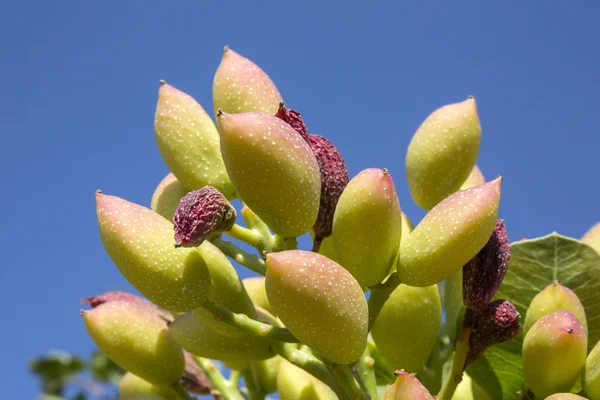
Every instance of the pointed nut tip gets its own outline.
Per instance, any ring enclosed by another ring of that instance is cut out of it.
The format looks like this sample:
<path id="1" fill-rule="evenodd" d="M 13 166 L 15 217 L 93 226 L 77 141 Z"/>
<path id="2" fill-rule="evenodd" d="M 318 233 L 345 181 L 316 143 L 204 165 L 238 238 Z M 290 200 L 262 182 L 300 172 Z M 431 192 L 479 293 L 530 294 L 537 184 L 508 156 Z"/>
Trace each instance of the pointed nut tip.
<path id="1" fill-rule="evenodd" d="M 475 100 L 475 96 L 473 95 L 467 95 L 467 99 L 474 100 Z"/>
<path id="2" fill-rule="evenodd" d="M 164 86 L 166 83 L 166 81 L 161 79 L 160 81 L 159 79 L 159 82 L 160 86 Z"/>
<path id="3" fill-rule="evenodd" d="M 279 101 L 279 108 L 281 108 L 285 106 L 285 104 L 282 100 L 280 103 Z"/>
<path id="4" fill-rule="evenodd" d="M 84 315 L 88 312 L 85 310 L 80 310 L 80 316 L 86 316 Z"/>
<path id="5" fill-rule="evenodd" d="M 383 168 L 382 171 L 382 172 L 384 176 L 389 174 L 389 172 L 387 168 Z"/>
<path id="6" fill-rule="evenodd" d="M 217 111 L 217 117 L 219 117 L 224 113 L 222 109 L 220 107 Z"/>
<path id="7" fill-rule="evenodd" d="M 225 47 L 224 45 L 223 53 L 227 53 L 230 49 L 228 45 L 226 45 Z"/>

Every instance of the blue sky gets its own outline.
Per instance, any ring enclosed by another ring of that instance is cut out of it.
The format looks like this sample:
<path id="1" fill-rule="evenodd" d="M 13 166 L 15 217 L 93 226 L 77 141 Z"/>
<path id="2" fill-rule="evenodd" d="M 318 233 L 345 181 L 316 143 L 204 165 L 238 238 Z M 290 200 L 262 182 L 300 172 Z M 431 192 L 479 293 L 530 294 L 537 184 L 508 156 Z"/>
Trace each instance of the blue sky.
<path id="1" fill-rule="evenodd" d="M 476 96 L 484 135 L 478 162 L 487 178 L 504 175 L 501 215 L 505 219 L 511 239 L 540 236 L 554 231 L 577 238 L 600 218 L 598 172 L 600 87 L 597 14 L 599 2 L 354 2 L 261 2 L 175 2 L 139 1 L 117 2 L 71 2 L 12 2 L 4 4 L 0 28 L 2 95 L 0 102 L 0 180 L 3 184 L 0 208 L 5 211 L 0 232 L 0 294 L 5 314 L 0 332 L 2 351 L 0 398 L 32 399 L 38 389 L 26 370 L 27 360 L 52 348 L 88 354 L 93 349 L 78 312 L 80 298 L 112 289 L 131 289 L 105 254 L 99 238 L 94 205 L 96 188 L 147 206 L 155 186 L 167 172 L 154 142 L 153 125 L 159 78 L 192 95 L 210 111 L 212 80 L 225 44 L 259 64 L 274 80 L 288 105 L 302 112 L 310 131 L 328 137 L 344 154 L 351 176 L 368 167 L 387 167 L 394 178 L 403 209 L 416 223 L 424 214 L 413 204 L 404 179 L 404 158 L 409 139 L 424 118 L 438 106 Z"/>

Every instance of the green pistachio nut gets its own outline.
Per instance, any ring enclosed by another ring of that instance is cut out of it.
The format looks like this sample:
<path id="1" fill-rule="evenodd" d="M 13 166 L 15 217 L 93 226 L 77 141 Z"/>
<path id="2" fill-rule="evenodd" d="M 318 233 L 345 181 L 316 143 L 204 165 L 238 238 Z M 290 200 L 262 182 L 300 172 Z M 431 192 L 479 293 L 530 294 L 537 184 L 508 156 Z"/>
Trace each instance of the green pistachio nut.
<path id="1" fill-rule="evenodd" d="M 373 338 L 382 355 L 391 367 L 395 369 L 401 369 L 415 373 L 421 370 L 427 360 L 436 341 L 441 324 L 442 313 L 441 302 L 436 284 L 426 287 L 411 287 L 401 283 L 392 293 L 383 306 L 372 329 Z"/>
<path id="2" fill-rule="evenodd" d="M 134 395 L 154 394 L 165 400 L 178 400 L 177 394 L 168 387 L 162 387 L 154 385 L 135 375 L 128 371 L 121 379 L 118 386 L 119 394 L 119 398 L 127 398 Z"/>
<path id="3" fill-rule="evenodd" d="M 461 381 L 458 385 L 452 400 L 491 400 L 491 399 L 484 390 L 480 388 L 471 378 L 468 374 L 464 373 Z"/>
<path id="4" fill-rule="evenodd" d="M 600 343 L 598 341 L 587 357 L 585 365 L 582 379 L 584 391 L 590 400 L 600 400 Z"/>
<path id="5" fill-rule="evenodd" d="M 387 389 L 382 398 L 382 400 L 435 400 L 428 390 L 421 383 L 415 376 L 407 372 L 401 371 L 396 371 L 396 375 L 397 377 L 394 383 Z"/>
<path id="6" fill-rule="evenodd" d="M 522 351 L 522 362 L 526 386 L 539 398 L 544 398 L 554 393 L 569 392 L 575 383 L 585 364 L 587 347 L 587 339 L 583 328 L 576 316 L 567 311 L 555 311 L 539 319 L 530 329 L 525 336 Z"/>
<path id="7" fill-rule="evenodd" d="M 98 347 L 112 360 L 122 368 L 157 386 L 170 386 L 178 382 L 184 371 L 184 358 L 183 351 L 170 334 L 166 322 L 148 307 L 137 303 L 124 301 L 111 301 L 86 311 L 81 311 L 89 335 Z"/>
<path id="8" fill-rule="evenodd" d="M 552 395 L 545 398 L 544 400 L 587 400 L 586 398 L 575 394 L 569 393 L 557 393 Z"/>
<path id="9" fill-rule="evenodd" d="M 269 359 L 253 363 L 252 370 L 259 386 L 264 393 L 272 393 L 277 391 L 277 380 L 283 358 L 278 356 Z"/>
<path id="10" fill-rule="evenodd" d="M 545 288 L 533 298 L 527 310 L 523 326 L 523 331 L 525 335 L 533 325 L 536 322 L 542 317 L 552 312 L 562 310 L 568 311 L 575 315 L 581 324 L 586 335 L 588 330 L 587 325 L 587 320 L 584 308 L 579 298 L 573 291 L 557 282 L 554 282 Z"/>
<path id="11" fill-rule="evenodd" d="M 402 233 L 402 213 L 392 178 L 386 169 L 379 169 L 371 168 L 362 171 L 350 181 L 344 190 L 339 200 L 334 214 L 332 238 L 336 256 L 336 261 L 349 271 L 364 289 L 371 287 L 381 282 L 388 274 L 396 262 Z"/>
<path id="12" fill-rule="evenodd" d="M 599 222 L 588 230 L 580 240 L 593 248 L 600 254 L 600 222 Z"/>
<path id="13" fill-rule="evenodd" d="M 301 342 L 307 345 L 329 361 L 339 364 L 349 364 L 357 360 L 366 348 L 368 328 L 368 314 L 367 303 L 361 287 L 348 271 L 338 264 L 317 253 L 297 250 L 269 253 L 266 260 L 267 270 L 265 284 L 269 302 L 283 323 Z"/>
<path id="14" fill-rule="evenodd" d="M 281 360 L 280 368 L 277 379 L 277 389 L 280 399 L 291 400 L 334 400 L 338 398 L 327 385 L 302 369 L 285 360 Z"/>
<path id="15" fill-rule="evenodd" d="M 275 356 L 276 355 L 272 345 L 269 341 L 256 337 L 249 336 L 235 337 L 224 335 L 216 330 L 212 329 L 212 325 L 207 323 L 205 319 L 198 317 L 195 312 L 188 312 L 178 316 L 175 320 L 169 327 L 170 332 L 176 341 L 185 349 L 191 353 L 198 356 L 217 360 L 226 361 L 264 360 Z"/>
<path id="16" fill-rule="evenodd" d="M 167 166 L 184 186 L 191 190 L 196 190 L 208 185 L 213 186 L 229 199 L 235 198 L 235 192 L 227 174 L 220 151 L 219 134 L 214 123 L 199 103 L 187 94 L 161 81 L 161 86 L 159 91 L 154 124 L 155 138 L 160 152 Z"/>
<path id="17" fill-rule="evenodd" d="M 441 202 L 430 211 L 410 234 L 406 240 L 402 242 L 397 270 L 401 282 L 413 286 L 428 286 L 441 281 L 462 267 L 478 253 L 487 243 L 495 228 L 498 217 L 498 210 L 500 199 L 500 188 L 502 177 L 494 180 L 453 194 Z"/>
<path id="18" fill-rule="evenodd" d="M 274 313 L 272 308 L 268 300 L 265 287 L 265 278 L 261 276 L 259 277 L 251 277 L 243 279 L 242 282 L 253 304 L 266 310 L 272 314 Z"/>
<path id="19" fill-rule="evenodd" d="M 159 184 L 155 190 L 151 200 L 151 209 L 171 222 L 182 196 L 183 197 L 190 191 L 171 173 L 169 173 Z"/>
<path id="20" fill-rule="evenodd" d="M 283 101 L 275 85 L 264 71 L 253 62 L 225 46 L 221 62 L 216 72 L 213 83 L 213 103 L 216 115 L 219 108 L 228 113 L 259 112 L 275 115 L 279 108 L 279 103 Z"/>
<path id="21" fill-rule="evenodd" d="M 479 185 L 483 184 L 486 182 L 484 177 L 481 171 L 476 164 L 471 171 L 471 172 L 467 178 L 463 183 L 460 188 L 460 190 L 462 190 L 470 188 Z"/>
<path id="22" fill-rule="evenodd" d="M 182 312 L 196 308 L 203 304 L 209 295 L 211 284 L 211 278 L 207 264 L 196 249 L 174 248 L 173 226 L 170 222 L 151 210 L 117 197 L 96 192 L 97 214 L 101 238 L 106 251 L 125 278 L 140 292 L 153 303 L 170 311 Z"/>
<path id="23" fill-rule="evenodd" d="M 221 140 L 221 148 L 228 173 L 241 200 L 276 233 L 286 238 L 299 236 L 309 231 L 315 223 L 319 209 L 321 188 L 319 167 L 310 147 L 292 127 L 275 116 L 259 113 L 230 114 L 222 112 L 217 118 Z"/>
<path id="24" fill-rule="evenodd" d="M 198 249 L 208 268 L 212 279 L 212 283 L 210 292 L 209 299 L 233 312 L 246 315 L 252 319 L 256 319 L 256 313 L 252 301 L 235 269 L 227 257 L 214 245 L 208 241 L 204 241 Z M 202 320 L 211 327 L 211 329 L 221 334 L 233 337 L 241 337 L 245 335 L 244 333 L 226 323 L 219 321 L 208 311 L 201 307 L 192 311 L 196 317 Z"/>
<path id="25" fill-rule="evenodd" d="M 462 102 L 446 105 L 438 109 L 428 116 L 415 133 L 409 145 L 406 158 L 406 169 L 407 179 L 411 194 L 416 204 L 427 210 L 431 209 L 442 200 L 458 190 L 469 175 L 475 165 L 479 150 L 481 137 L 481 129 L 475 99 L 471 97 Z"/>
<path id="26" fill-rule="evenodd" d="M 402 234 L 401 237 L 401 242 L 403 242 L 409 237 L 410 233 L 414 230 L 414 226 L 406 214 L 402 213 L 402 226 L 401 230 Z"/>

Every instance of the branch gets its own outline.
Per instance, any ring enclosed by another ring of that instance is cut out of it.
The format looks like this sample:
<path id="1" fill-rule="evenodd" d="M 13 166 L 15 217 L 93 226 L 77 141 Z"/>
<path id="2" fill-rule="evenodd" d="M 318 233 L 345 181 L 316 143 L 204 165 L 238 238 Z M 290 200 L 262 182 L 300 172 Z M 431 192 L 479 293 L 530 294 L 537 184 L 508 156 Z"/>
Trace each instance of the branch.
<path id="1" fill-rule="evenodd" d="M 298 339 L 287 329 L 267 324 L 251 319 L 247 315 L 234 313 L 226 308 L 219 305 L 208 299 L 201 307 L 210 312 L 217 320 L 224 322 L 250 335 L 273 341 L 293 343 L 299 343 Z"/>
<path id="2" fill-rule="evenodd" d="M 261 237 L 257 231 L 247 228 L 237 224 L 234 224 L 231 229 L 225 232 L 230 237 L 241 241 L 246 243 L 253 247 L 258 248 L 261 241 Z"/>
<path id="3" fill-rule="evenodd" d="M 386 281 L 371 288 L 371 292 L 368 303 L 369 315 L 369 331 L 371 330 L 384 304 L 392 293 L 400 283 L 400 281 L 396 272 L 393 272 Z"/>
<path id="4" fill-rule="evenodd" d="M 217 398 L 221 398 L 224 400 L 245 400 L 237 388 L 237 383 L 235 379 L 230 382 L 226 380 L 215 365 L 208 359 L 200 357 L 194 357 L 209 379 L 212 383 L 214 389 L 213 397 Z"/>
<path id="5" fill-rule="evenodd" d="M 227 256 L 249 269 L 259 274 L 264 276 L 266 272 L 266 266 L 263 260 L 256 255 L 252 255 L 246 252 L 233 243 L 217 238 L 215 238 L 210 241 Z"/>
<path id="6" fill-rule="evenodd" d="M 437 396 L 438 400 L 451 400 L 459 383 L 461 382 L 465 366 L 465 363 L 469 348 L 468 342 L 472 329 L 463 327 L 460 332 L 457 338 L 456 349 L 454 355 L 451 371 L 447 377 L 441 390 Z"/>

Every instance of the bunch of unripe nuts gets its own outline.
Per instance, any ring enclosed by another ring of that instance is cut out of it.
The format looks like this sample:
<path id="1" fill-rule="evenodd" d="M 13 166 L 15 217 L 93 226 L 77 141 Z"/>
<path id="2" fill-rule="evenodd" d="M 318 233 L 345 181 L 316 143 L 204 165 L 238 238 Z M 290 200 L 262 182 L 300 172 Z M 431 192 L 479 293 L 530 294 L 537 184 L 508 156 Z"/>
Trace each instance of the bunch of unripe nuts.
<path id="1" fill-rule="evenodd" d="M 415 203 L 428 212 L 415 227 L 399 206 L 392 169 L 367 168 L 350 178 L 342 153 L 327 139 L 310 131 L 300 112 L 288 107 L 270 77 L 251 61 L 226 47 L 212 84 L 215 123 L 203 107 L 190 96 L 161 80 L 154 123 L 157 146 L 170 172 L 157 187 L 149 208 L 97 191 L 96 200 L 100 236 L 106 251 L 120 272 L 143 297 L 123 292 L 110 292 L 84 299 L 92 308 L 81 312 L 92 341 L 112 360 L 127 371 L 119 387 L 120 399 L 188 399 L 194 395 L 210 395 L 220 399 L 262 399 L 275 392 L 282 399 L 501 399 L 507 396 L 470 373 L 468 368 L 484 368 L 485 355 L 518 337 L 518 351 L 523 363 L 514 372 L 524 382 L 512 399 L 600 399 L 600 345 L 592 346 L 599 336 L 600 303 L 581 302 L 575 291 L 557 278 L 525 305 L 516 297 L 500 297 L 502 284 L 513 264 L 506 224 L 498 217 L 502 177 L 486 180 L 476 165 L 481 139 L 481 127 L 474 97 L 433 110 L 416 131 L 406 153 L 406 180 Z M 298 237 L 309 234 L 313 245 L 307 250 L 298 249 Z M 583 240 L 599 249 L 598 227 Z M 232 263 L 257 275 L 242 281 Z M 489 379 L 504 379 L 490 364 Z M 598 256 L 594 271 L 600 270 L 600 257 L 589 248 L 588 258 Z M 219 367 L 222 363 L 230 371 L 227 379 Z"/>

